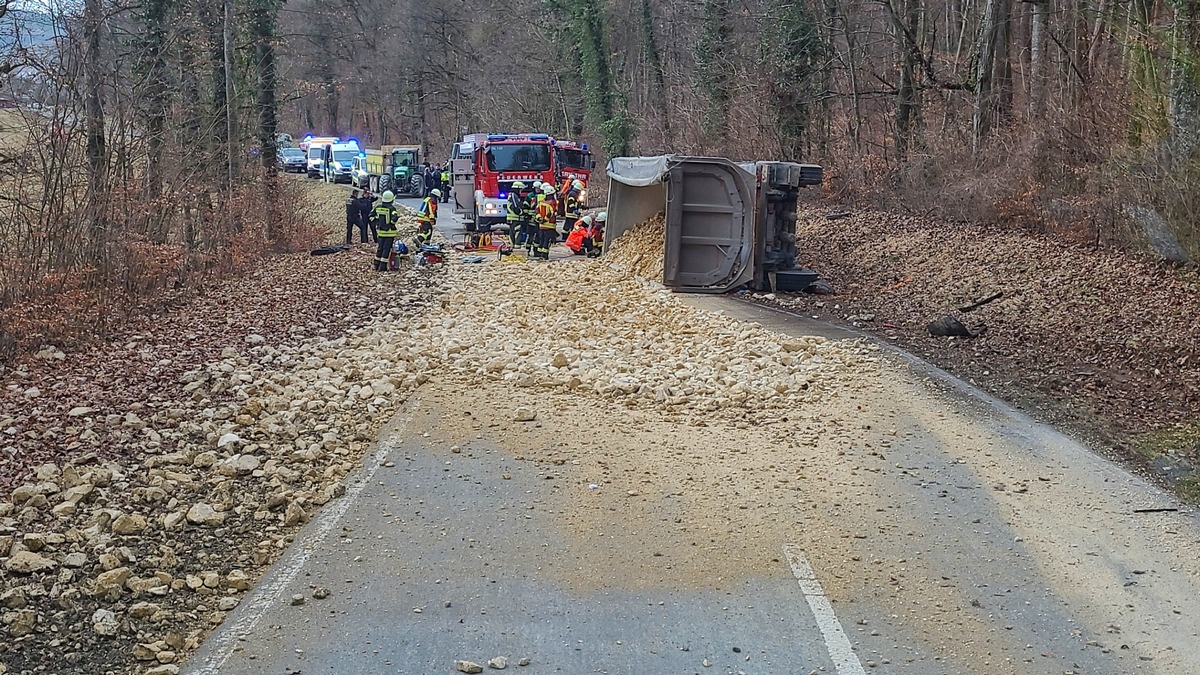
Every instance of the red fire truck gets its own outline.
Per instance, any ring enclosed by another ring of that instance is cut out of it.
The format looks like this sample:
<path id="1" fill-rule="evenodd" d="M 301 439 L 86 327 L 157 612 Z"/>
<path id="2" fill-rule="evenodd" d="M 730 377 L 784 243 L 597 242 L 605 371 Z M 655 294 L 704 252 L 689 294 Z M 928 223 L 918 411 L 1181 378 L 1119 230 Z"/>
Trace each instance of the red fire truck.
<path id="1" fill-rule="evenodd" d="M 454 213 L 463 216 L 468 231 L 489 229 L 492 224 L 504 222 L 507 218 L 507 199 L 513 183 L 519 181 L 530 187 L 534 181 L 549 182 L 557 186 L 567 176 L 581 180 L 586 185 L 595 163 L 586 145 L 557 140 L 547 134 L 469 134 L 453 147 L 451 155 L 453 180 Z"/>

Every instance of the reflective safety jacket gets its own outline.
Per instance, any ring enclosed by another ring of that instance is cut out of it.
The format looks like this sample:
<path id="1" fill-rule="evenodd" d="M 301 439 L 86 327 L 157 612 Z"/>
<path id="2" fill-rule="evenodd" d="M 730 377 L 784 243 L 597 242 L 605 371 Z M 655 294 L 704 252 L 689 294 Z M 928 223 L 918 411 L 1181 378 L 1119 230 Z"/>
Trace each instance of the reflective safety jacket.
<path id="1" fill-rule="evenodd" d="M 542 199 L 539 203 L 537 207 L 535 219 L 539 229 L 548 229 L 552 230 L 556 229 L 556 224 L 557 216 L 554 201 L 549 199 Z"/>
<path id="2" fill-rule="evenodd" d="M 375 207 L 372 217 L 373 222 L 376 228 L 379 237 L 398 237 L 397 220 L 398 213 L 393 204 L 381 204 Z"/>
<path id="3" fill-rule="evenodd" d="M 517 191 L 509 192 L 507 204 L 507 221 L 511 223 L 523 221 L 526 208 L 526 202 Z"/>
<path id="4" fill-rule="evenodd" d="M 587 237 L 589 229 L 581 225 L 577 224 L 568 236 L 565 243 L 568 248 L 574 252 L 578 253 L 583 249 L 584 241 Z"/>
<path id="5" fill-rule="evenodd" d="M 437 220 L 438 206 L 438 201 L 431 196 L 424 199 L 418 212 L 417 220 L 421 224 L 426 224 L 431 225 Z"/>
<path id="6" fill-rule="evenodd" d="M 441 174 L 441 180 L 444 185 L 449 185 L 451 178 L 451 174 L 447 171 L 443 171 Z"/>
<path id="7" fill-rule="evenodd" d="M 579 202 L 580 192 L 572 188 L 567 194 L 564 200 L 564 214 L 567 219 L 578 219 L 580 216 L 581 206 Z"/>

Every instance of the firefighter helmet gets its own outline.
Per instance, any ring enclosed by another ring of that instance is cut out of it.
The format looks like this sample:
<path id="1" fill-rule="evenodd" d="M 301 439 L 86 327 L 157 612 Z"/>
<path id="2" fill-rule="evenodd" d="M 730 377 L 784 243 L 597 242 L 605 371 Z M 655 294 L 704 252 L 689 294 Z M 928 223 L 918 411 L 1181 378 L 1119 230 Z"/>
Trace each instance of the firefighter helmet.
<path id="1" fill-rule="evenodd" d="M 590 213 L 582 217 L 579 222 L 586 226 L 591 225 L 593 221 L 593 217 Z"/>
<path id="2" fill-rule="evenodd" d="M 584 184 L 580 180 L 576 179 L 572 181 L 571 186 L 576 190 L 582 191 L 584 188 Z"/>
<path id="3" fill-rule="evenodd" d="M 540 181 L 534 181 L 533 185 L 533 189 L 536 190 L 541 190 L 542 186 L 543 186 L 543 182 L 539 180 Z"/>
<path id="4" fill-rule="evenodd" d="M 440 190 L 435 188 L 431 190 L 429 194 L 433 197 L 441 199 L 442 194 Z"/>
<path id="5" fill-rule="evenodd" d="M 598 216 L 597 215 L 597 220 L 602 223 L 607 221 L 607 212 L 600 212 Z"/>
<path id="6" fill-rule="evenodd" d="M 391 190 L 387 190 L 381 195 L 381 199 L 383 203 L 390 203 L 394 202 L 395 196 Z"/>
<path id="7" fill-rule="evenodd" d="M 542 185 L 542 190 L 543 194 L 548 195 L 553 195 L 557 193 L 553 185 L 547 183 Z"/>
<path id="8" fill-rule="evenodd" d="M 523 182 L 517 181 L 512 184 L 511 188 L 514 190 L 522 190 L 526 187 Z"/>

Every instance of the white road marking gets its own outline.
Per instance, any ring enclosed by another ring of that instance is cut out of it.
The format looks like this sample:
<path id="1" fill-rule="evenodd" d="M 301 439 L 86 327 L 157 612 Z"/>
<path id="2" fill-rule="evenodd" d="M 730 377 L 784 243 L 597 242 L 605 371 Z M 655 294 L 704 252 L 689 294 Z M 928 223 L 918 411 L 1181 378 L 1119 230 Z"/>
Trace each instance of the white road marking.
<path id="1" fill-rule="evenodd" d="M 305 539 L 306 543 L 293 549 L 284 560 L 279 562 L 264 583 L 258 586 L 244 604 L 239 607 L 236 619 L 209 638 L 205 645 L 208 655 L 204 662 L 189 664 L 188 671 L 194 675 L 218 675 L 221 669 L 233 654 L 240 638 L 249 635 L 268 610 L 277 610 L 283 603 L 282 596 L 306 564 L 314 551 L 321 548 L 330 532 L 336 527 L 347 512 L 358 500 L 389 454 L 389 448 L 382 437 L 365 473 L 354 483 L 348 486 L 346 494 L 329 508 L 321 511 L 314 524 L 316 529 Z M 411 413 L 400 413 L 405 416 L 386 435 L 392 437 L 403 433 L 411 419 Z M 420 404 L 413 401 L 409 406 L 410 410 Z"/>
<path id="2" fill-rule="evenodd" d="M 837 673 L 841 675 L 865 675 L 865 671 L 853 649 L 841 625 L 810 564 L 799 547 L 788 543 L 783 548 L 784 555 L 800 587 L 815 618 Z"/>

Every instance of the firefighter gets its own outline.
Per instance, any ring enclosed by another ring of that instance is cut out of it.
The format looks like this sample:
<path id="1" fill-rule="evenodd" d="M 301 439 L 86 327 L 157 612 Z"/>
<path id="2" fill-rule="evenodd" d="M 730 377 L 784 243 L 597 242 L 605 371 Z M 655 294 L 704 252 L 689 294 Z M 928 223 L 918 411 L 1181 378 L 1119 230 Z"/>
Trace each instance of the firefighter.
<path id="1" fill-rule="evenodd" d="M 551 245 L 556 238 L 557 212 L 554 197 L 555 190 L 552 184 L 543 184 L 543 197 L 538 204 L 536 214 L 536 219 L 538 230 L 538 236 L 534 254 L 534 257 L 549 261 L 549 252 Z"/>
<path id="2" fill-rule="evenodd" d="M 523 182 L 517 181 L 511 185 L 507 199 L 507 213 L 506 220 L 514 247 L 522 244 L 523 229 L 522 225 L 525 218 L 525 197 L 523 193 L 525 186 Z"/>
<path id="3" fill-rule="evenodd" d="M 576 222 L 580 219 L 581 209 L 581 205 L 580 201 L 583 188 L 583 184 L 580 180 L 575 180 L 570 183 L 570 188 L 563 199 L 563 205 L 561 211 L 564 217 L 563 234 L 564 241 L 573 232 Z"/>
<path id="4" fill-rule="evenodd" d="M 448 164 L 443 166 L 440 176 L 441 180 L 441 187 L 442 195 L 441 202 L 444 203 L 448 201 L 451 183 L 451 173 Z"/>
<path id="5" fill-rule="evenodd" d="M 596 217 L 590 229 L 589 236 L 585 242 L 588 257 L 598 257 L 601 253 L 604 241 L 604 232 L 607 219 L 607 212 L 600 212 Z"/>
<path id="6" fill-rule="evenodd" d="M 431 242 L 433 229 L 437 219 L 439 201 L 441 197 L 441 191 L 435 188 L 430 190 L 429 194 L 423 201 L 419 209 L 417 218 L 419 229 L 416 241 L 418 247 Z"/>
<path id="7" fill-rule="evenodd" d="M 585 215 L 576 222 L 567 237 L 565 243 L 568 249 L 572 251 L 574 255 L 584 255 L 588 253 L 587 245 L 594 216 L 590 215 Z"/>
<path id="8" fill-rule="evenodd" d="M 534 181 L 532 185 L 532 191 L 528 194 L 524 210 L 526 218 L 523 224 L 525 233 L 524 240 L 525 247 L 528 255 L 532 255 L 537 239 L 539 230 L 536 220 L 537 207 L 543 198 L 543 181 Z"/>
<path id="9" fill-rule="evenodd" d="M 397 226 L 398 212 L 394 205 L 394 193 L 390 190 L 384 192 L 379 203 L 375 208 L 372 216 L 373 226 L 378 235 L 377 248 L 374 265 L 375 271 L 384 272 L 388 270 L 391 253 L 394 240 L 398 233 Z"/>

